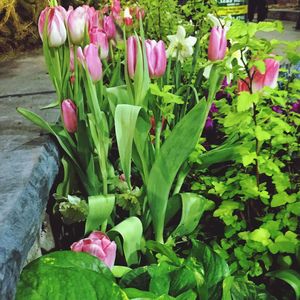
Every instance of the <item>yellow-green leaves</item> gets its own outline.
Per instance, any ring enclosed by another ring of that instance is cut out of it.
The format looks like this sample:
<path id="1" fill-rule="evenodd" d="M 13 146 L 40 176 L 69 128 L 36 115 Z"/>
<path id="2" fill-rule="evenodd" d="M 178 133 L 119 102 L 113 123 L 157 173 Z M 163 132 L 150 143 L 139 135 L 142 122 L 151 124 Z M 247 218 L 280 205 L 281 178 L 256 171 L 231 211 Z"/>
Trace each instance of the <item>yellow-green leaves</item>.
<path id="1" fill-rule="evenodd" d="M 248 92 L 241 92 L 237 100 L 237 111 L 240 112 L 246 111 L 259 101 L 259 95 L 257 94 L 251 94 Z"/>

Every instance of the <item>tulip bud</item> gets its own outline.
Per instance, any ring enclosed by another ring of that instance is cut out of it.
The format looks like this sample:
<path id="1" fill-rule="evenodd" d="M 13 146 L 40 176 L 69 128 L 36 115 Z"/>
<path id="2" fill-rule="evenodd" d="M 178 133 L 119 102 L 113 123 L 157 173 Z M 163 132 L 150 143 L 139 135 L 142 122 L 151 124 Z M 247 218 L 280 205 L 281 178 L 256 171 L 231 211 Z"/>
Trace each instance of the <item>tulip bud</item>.
<path id="1" fill-rule="evenodd" d="M 69 32 L 70 36 L 71 42 L 76 45 L 80 45 L 83 42 L 85 30 L 88 18 L 86 9 L 82 7 L 77 7 L 76 9 L 69 12 L 67 22 Z"/>
<path id="2" fill-rule="evenodd" d="M 93 27 L 90 32 L 90 34 L 89 32 L 91 44 L 92 43 L 100 47 L 100 51 L 101 59 L 105 59 L 108 57 L 109 49 L 108 39 L 104 31 L 96 27 Z"/>
<path id="3" fill-rule="evenodd" d="M 99 25 L 99 11 L 98 11 L 94 9 L 96 8 L 85 5 L 81 6 L 85 9 L 87 14 L 88 30 L 91 30 L 91 28 L 100 26 Z"/>
<path id="4" fill-rule="evenodd" d="M 43 36 L 44 28 L 46 21 L 47 17 L 48 19 L 48 25 L 47 32 L 48 42 L 50 47 L 58 47 L 64 44 L 67 36 L 64 21 L 66 12 L 65 11 L 63 7 L 59 6 L 55 7 L 48 7 L 43 10 L 40 15 L 38 23 L 38 28 L 41 39 L 43 40 Z"/>
<path id="5" fill-rule="evenodd" d="M 149 74 L 151 78 L 158 78 L 164 75 L 166 68 L 167 62 L 167 58 L 165 46 L 163 41 L 156 42 L 155 40 L 146 40 L 145 43 L 146 52 L 148 64 Z"/>
<path id="6" fill-rule="evenodd" d="M 226 32 L 227 31 L 225 28 L 217 27 L 216 26 L 212 28 L 210 36 L 208 51 L 208 59 L 212 61 L 220 60 L 224 59 L 226 52 L 227 45 Z"/>
<path id="7" fill-rule="evenodd" d="M 279 62 L 273 59 L 269 58 L 264 60 L 265 66 L 265 71 L 266 72 L 262 73 L 255 67 L 253 67 L 250 71 L 253 77 L 252 84 L 252 91 L 255 92 L 262 90 L 265 86 L 272 87 L 270 88 L 275 88 L 277 84 L 277 81 L 279 73 Z"/>
<path id="8" fill-rule="evenodd" d="M 100 259 L 104 263 L 111 269 L 114 264 L 116 256 L 116 250 L 117 248 L 115 242 L 111 241 L 106 235 L 98 231 L 94 231 L 86 238 L 72 244 L 70 249 L 75 252 L 85 252 L 90 254 Z"/>
<path id="9" fill-rule="evenodd" d="M 238 93 L 245 92 L 245 91 L 247 92 L 251 91 L 249 89 L 249 85 L 250 81 L 249 78 L 247 78 L 244 80 L 239 79 L 238 82 Z"/>
<path id="10" fill-rule="evenodd" d="M 137 50 L 138 44 L 137 46 L 137 41 L 136 37 L 132 36 L 127 39 L 127 65 L 129 76 L 133 79 L 135 73 L 137 57 Z"/>
<path id="11" fill-rule="evenodd" d="M 129 8 L 127 7 L 124 12 L 124 22 L 126 26 L 131 26 L 133 24 L 133 20 L 131 15 L 130 12 Z"/>
<path id="12" fill-rule="evenodd" d="M 112 17 L 110 16 L 105 16 L 103 20 L 103 29 L 106 34 L 108 39 L 114 39 L 116 35 L 116 27 Z"/>
<path id="13" fill-rule="evenodd" d="M 77 52 L 77 56 L 79 60 L 83 65 L 83 66 L 87 68 L 89 73 L 91 77 L 94 82 L 99 81 L 102 77 L 102 64 L 98 54 L 98 47 L 94 44 L 91 43 L 85 47 L 83 53 L 81 47 L 78 48 Z"/>
<path id="14" fill-rule="evenodd" d="M 73 133 L 77 131 L 77 108 L 75 104 L 69 99 L 63 101 L 61 106 L 64 125 L 66 129 L 69 133 Z"/>
<path id="15" fill-rule="evenodd" d="M 145 15 L 145 10 L 143 8 L 137 7 L 136 8 L 136 18 L 137 20 L 144 19 Z"/>
<path id="16" fill-rule="evenodd" d="M 121 7 L 120 0 L 113 0 L 112 3 L 111 9 L 113 17 L 116 19 L 118 19 L 119 16 L 121 11 Z"/>

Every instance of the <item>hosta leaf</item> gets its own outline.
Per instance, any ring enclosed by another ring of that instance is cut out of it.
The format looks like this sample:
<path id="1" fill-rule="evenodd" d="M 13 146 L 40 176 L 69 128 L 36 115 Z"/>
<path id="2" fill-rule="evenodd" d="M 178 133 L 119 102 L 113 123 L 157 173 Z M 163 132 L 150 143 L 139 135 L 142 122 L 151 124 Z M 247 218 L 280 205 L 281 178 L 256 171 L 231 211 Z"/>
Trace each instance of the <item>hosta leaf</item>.
<path id="1" fill-rule="evenodd" d="M 126 295 L 114 281 L 114 277 L 108 268 L 97 258 L 86 253 L 67 251 L 59 251 L 43 256 L 26 266 L 23 271 L 17 287 L 16 300 L 36 300 L 40 299 L 47 300 L 70 299 L 79 300 L 83 299 L 96 300 L 123 300 L 128 299 Z"/>

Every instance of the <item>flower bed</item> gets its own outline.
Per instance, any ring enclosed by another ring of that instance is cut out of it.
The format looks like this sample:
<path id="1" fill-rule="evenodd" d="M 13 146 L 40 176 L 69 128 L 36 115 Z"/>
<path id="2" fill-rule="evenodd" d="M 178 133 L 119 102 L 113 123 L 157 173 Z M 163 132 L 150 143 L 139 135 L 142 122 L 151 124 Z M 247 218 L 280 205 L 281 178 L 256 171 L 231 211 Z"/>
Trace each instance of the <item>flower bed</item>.
<path id="1" fill-rule="evenodd" d="M 22 272 L 16 299 L 34 299 L 34 294 L 46 300 L 60 296 L 76 299 L 255 299 L 281 297 L 280 289 L 272 296 L 271 287 L 276 277 L 292 285 L 286 294 L 299 296 L 299 275 L 295 270 L 297 263 L 299 201 L 297 191 L 299 172 L 295 169 L 299 120 L 299 81 L 297 72 L 282 70 L 287 76 L 279 76 L 280 57 L 274 54 L 275 47 L 283 43 L 255 38 L 255 33 L 260 30 L 283 30 L 280 23 L 246 23 L 228 18 L 221 20 L 203 10 L 188 23 L 182 18 L 176 34 L 163 35 L 161 31 L 158 38 L 149 40 L 144 30 L 153 20 L 151 7 L 148 11 L 136 6 L 122 10 L 119 0 L 98 10 L 84 6 L 66 11 L 52 0 L 52 5 L 44 10 L 39 18 L 39 29 L 50 76 L 57 93 L 57 101 L 48 106 L 61 108 L 61 124 L 50 124 L 32 112 L 19 108 L 21 114 L 56 137 L 63 151 L 63 178 L 56 190 L 53 211 L 74 233 L 74 240 L 67 243 L 70 250 L 50 253 L 28 265 Z M 296 51 L 299 43 L 285 43 L 288 65 L 298 63 L 300 58 Z M 188 33 L 197 28 L 197 21 L 204 11 L 206 25 L 193 36 Z M 185 12 L 189 16 L 190 6 L 186 3 Z"/>

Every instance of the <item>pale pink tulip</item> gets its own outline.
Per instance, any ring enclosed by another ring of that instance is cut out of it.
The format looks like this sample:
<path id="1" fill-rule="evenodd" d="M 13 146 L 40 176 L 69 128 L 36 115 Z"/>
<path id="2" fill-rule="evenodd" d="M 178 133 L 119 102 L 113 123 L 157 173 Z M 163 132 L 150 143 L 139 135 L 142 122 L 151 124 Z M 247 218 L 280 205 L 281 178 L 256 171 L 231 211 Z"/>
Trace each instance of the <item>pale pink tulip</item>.
<path id="1" fill-rule="evenodd" d="M 67 100 L 63 100 L 61 106 L 63 122 L 66 129 L 69 133 L 73 133 L 77 131 L 77 108 L 75 104 L 69 99 L 65 99 Z"/>
<path id="2" fill-rule="evenodd" d="M 84 38 L 85 30 L 87 25 L 88 17 L 87 10 L 82 7 L 78 7 L 74 10 L 70 10 L 72 11 L 68 12 L 67 24 L 71 41 L 74 45 L 79 45 L 83 42 Z"/>
<path id="3" fill-rule="evenodd" d="M 146 40 L 145 43 L 146 52 L 148 64 L 149 74 L 151 78 L 158 78 L 164 75 L 166 68 L 167 62 L 167 58 L 165 46 L 163 41 L 156 42 L 155 40 Z"/>
<path id="4" fill-rule="evenodd" d="M 103 29 L 106 34 L 108 39 L 114 39 L 116 35 L 116 27 L 113 18 L 110 16 L 105 16 L 103 20 Z"/>
<path id="5" fill-rule="evenodd" d="M 210 35 L 208 50 L 208 59 L 212 61 L 221 60 L 223 60 L 225 56 L 226 52 L 227 45 L 226 32 L 227 30 L 224 28 L 218 26 L 216 26 L 212 28 Z"/>
<path id="6" fill-rule="evenodd" d="M 99 22 L 99 11 L 98 11 L 93 7 L 86 5 L 81 6 L 85 9 L 87 14 L 88 30 L 91 30 L 91 28 L 96 27 L 98 27 L 100 23 Z"/>
<path id="7" fill-rule="evenodd" d="M 77 57 L 84 67 L 86 67 L 93 81 L 95 82 L 99 81 L 102 77 L 102 65 L 98 52 L 98 47 L 94 44 L 91 43 L 85 47 L 83 53 L 81 47 L 78 48 L 77 53 Z"/>
<path id="8" fill-rule="evenodd" d="M 132 36 L 130 36 L 127 40 L 127 65 L 129 76 L 133 79 L 135 73 L 137 57 L 137 50 L 138 44 L 137 46 L 137 41 L 136 37 Z"/>
<path id="9" fill-rule="evenodd" d="M 252 90 L 253 92 L 257 92 L 261 90 L 266 86 L 273 88 L 275 88 L 277 84 L 277 81 L 279 73 L 279 62 L 271 58 L 269 58 L 264 60 L 265 66 L 265 71 L 266 72 L 262 73 L 255 67 L 251 68 L 251 73 L 253 77 L 252 86 Z"/>
<path id="10" fill-rule="evenodd" d="M 90 254 L 98 258 L 111 269 L 114 265 L 115 260 L 116 256 L 116 250 L 117 248 L 115 242 L 110 240 L 106 235 L 98 231 L 94 231 L 86 238 L 72 244 L 70 249 L 75 252 L 85 252 Z"/>
<path id="11" fill-rule="evenodd" d="M 48 41 L 50 47 L 59 47 L 65 43 L 67 37 L 66 28 L 64 23 L 65 17 L 66 12 L 63 7 L 59 6 L 54 7 L 47 7 L 41 12 L 38 23 L 38 28 L 41 39 L 43 40 L 43 35 L 46 19 L 48 19 L 48 27 L 46 32 Z"/>
<path id="12" fill-rule="evenodd" d="M 113 0 L 112 3 L 111 7 L 112 15 L 114 19 L 119 19 L 121 10 L 121 7 L 120 0 Z"/>
<path id="13" fill-rule="evenodd" d="M 143 8 L 137 7 L 136 6 L 136 10 L 135 12 L 136 18 L 137 20 L 144 19 L 145 15 L 145 10 Z"/>
<path id="14" fill-rule="evenodd" d="M 93 27 L 90 31 L 89 35 L 90 35 L 90 42 L 96 45 L 100 48 L 100 53 L 101 59 L 105 59 L 108 57 L 109 51 L 109 45 L 107 36 L 104 31 L 96 27 Z"/>

